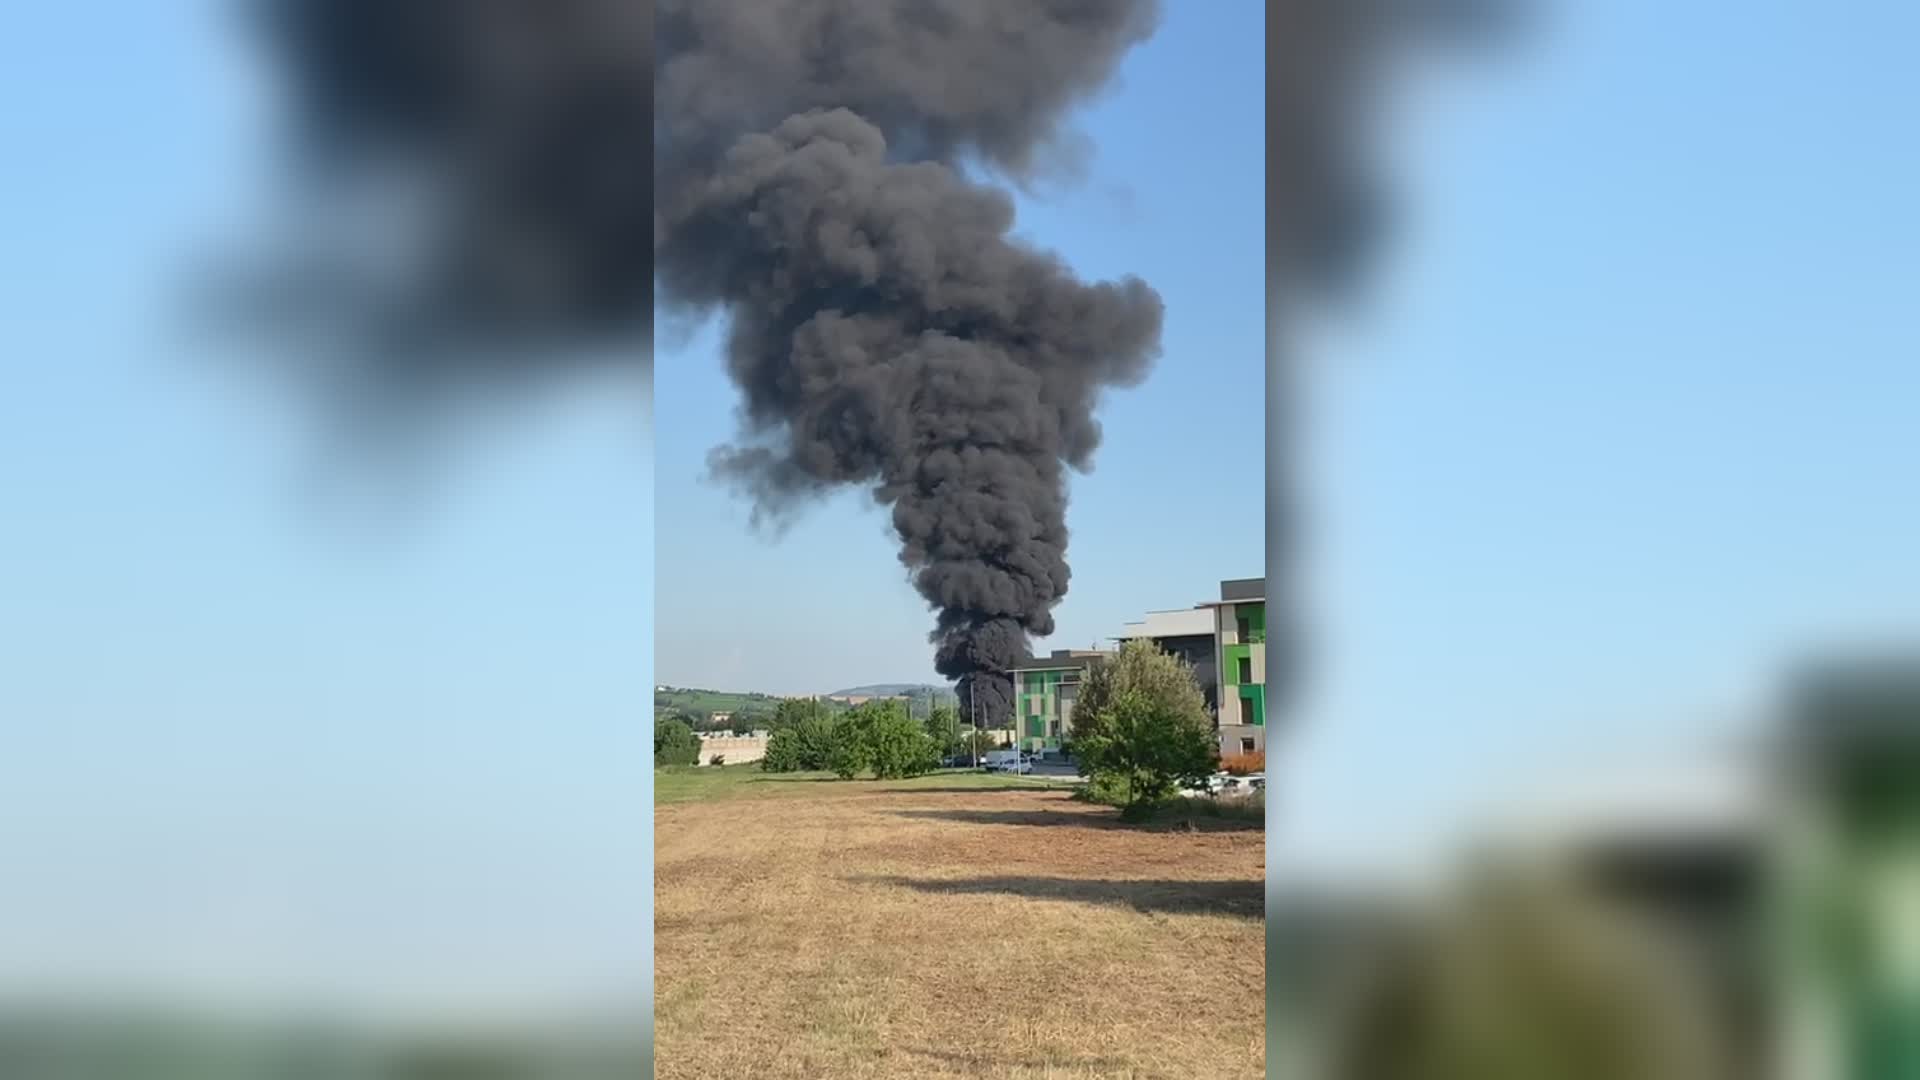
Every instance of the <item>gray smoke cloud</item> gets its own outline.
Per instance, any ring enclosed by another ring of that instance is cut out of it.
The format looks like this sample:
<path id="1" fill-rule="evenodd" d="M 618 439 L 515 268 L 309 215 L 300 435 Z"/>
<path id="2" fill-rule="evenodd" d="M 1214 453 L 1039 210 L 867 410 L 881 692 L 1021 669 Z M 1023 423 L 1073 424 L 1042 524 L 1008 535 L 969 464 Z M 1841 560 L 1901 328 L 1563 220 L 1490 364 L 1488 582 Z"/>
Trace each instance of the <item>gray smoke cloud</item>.
<path id="1" fill-rule="evenodd" d="M 272 280 L 263 310 L 297 309 L 346 342 L 345 387 L 380 415 L 399 415 L 473 385 L 517 391 L 573 371 L 583 356 L 650 370 L 655 293 L 672 310 L 728 316 L 727 367 L 742 392 L 746 431 L 712 463 L 770 513 L 840 487 L 865 486 L 891 508 L 904 563 L 935 612 L 936 664 L 997 719 L 1008 713 L 1007 667 L 1053 629 L 1052 610 L 1068 589 L 1065 475 L 1089 465 L 1101 435 L 1094 413 L 1102 391 L 1138 382 L 1157 353 L 1161 303 L 1141 281 L 1082 283 L 1056 258 L 1011 240 L 1012 200 L 998 187 L 1072 175 L 1088 148 L 1066 121 L 1072 109 L 1108 85 L 1128 50 L 1150 37 L 1160 14 L 1155 0 L 251 0 L 291 91 L 304 186 L 322 201 L 350 201 L 369 175 L 405 178 L 401 208 L 362 232 L 327 230 L 347 248 L 403 250 L 370 274 L 361 260 Z M 1505 25 L 1515 0 L 1282 0 L 1268 5 L 1268 231 L 1273 398 L 1269 419 L 1269 700 L 1285 699 L 1295 666 L 1287 598 L 1297 516 L 1289 496 L 1292 379 L 1284 353 L 1294 314 L 1354 281 L 1382 231 L 1366 149 L 1368 112 L 1409 46 L 1478 38 Z"/>
<path id="2" fill-rule="evenodd" d="M 1063 122 L 1068 110 L 1108 83 L 1125 52 L 1152 32 L 1158 12 L 1151 0 L 983 0 L 901 3 L 890 0 L 659 0 L 656 27 L 658 50 L 656 272 L 663 304 L 727 314 L 727 367 L 743 396 L 746 431 L 711 459 L 716 473 L 748 490 L 768 512 L 843 486 L 867 486 L 890 509 L 903 563 L 935 613 L 936 667 L 994 722 L 1011 715 L 1007 669 L 1027 655 L 1030 638 L 1053 632 L 1053 609 L 1068 590 L 1067 470 L 1088 468 L 1101 437 L 1094 411 L 1103 390 L 1140 381 L 1157 353 L 1163 306 L 1143 281 L 1082 283 L 1059 258 L 1013 241 L 1013 199 L 967 169 L 1022 182 L 1071 165 L 1080 148 Z"/>
<path id="3" fill-rule="evenodd" d="M 245 318 L 305 347 L 290 351 L 363 409 L 411 420 L 420 406 L 476 389 L 518 392 L 587 363 L 624 365 L 650 377 L 652 359 L 653 19 L 651 4 L 629 0 L 247 0 L 250 26 L 267 48 L 289 105 L 293 220 L 246 272 L 239 305 Z"/>

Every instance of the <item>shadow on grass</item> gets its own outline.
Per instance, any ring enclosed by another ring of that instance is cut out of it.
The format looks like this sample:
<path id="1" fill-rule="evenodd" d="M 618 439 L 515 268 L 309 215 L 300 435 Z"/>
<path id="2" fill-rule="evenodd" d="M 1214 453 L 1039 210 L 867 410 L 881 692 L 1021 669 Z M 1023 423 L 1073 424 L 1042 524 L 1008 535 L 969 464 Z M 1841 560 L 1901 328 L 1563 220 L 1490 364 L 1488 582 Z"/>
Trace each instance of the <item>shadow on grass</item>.
<path id="1" fill-rule="evenodd" d="M 906 1053 L 942 1062 L 965 1073 L 982 1074 L 997 1072 L 1030 1072 L 1047 1075 L 1056 1070 L 1068 1069 L 1079 1070 L 1090 1069 L 1105 1072 L 1117 1072 L 1127 1069 L 1132 1063 L 1125 1059 L 1107 1056 L 1062 1058 L 1054 1059 L 1040 1056 L 982 1052 L 956 1052 L 924 1047 L 907 1047 Z"/>
<path id="2" fill-rule="evenodd" d="M 1043 809 L 1027 810 L 955 809 L 896 810 L 895 816 L 919 820 L 943 820 L 966 824 L 1072 828 L 1137 832 L 1231 832 L 1264 830 L 1264 818 L 1250 816 L 1231 816 L 1168 810 L 1147 821 L 1137 823 L 1122 821 L 1117 810 L 1102 807 L 1079 811 Z"/>
<path id="3" fill-rule="evenodd" d="M 1099 905 L 1128 907 L 1144 913 L 1181 914 L 1225 914 L 1254 919 L 1264 919 L 1264 880 L 1112 880 L 1025 876 L 997 876 L 962 879 L 920 879 L 897 876 L 865 876 L 846 879 L 854 883 L 895 886 L 938 895 L 1003 895 L 1045 900 L 1065 900 Z"/>

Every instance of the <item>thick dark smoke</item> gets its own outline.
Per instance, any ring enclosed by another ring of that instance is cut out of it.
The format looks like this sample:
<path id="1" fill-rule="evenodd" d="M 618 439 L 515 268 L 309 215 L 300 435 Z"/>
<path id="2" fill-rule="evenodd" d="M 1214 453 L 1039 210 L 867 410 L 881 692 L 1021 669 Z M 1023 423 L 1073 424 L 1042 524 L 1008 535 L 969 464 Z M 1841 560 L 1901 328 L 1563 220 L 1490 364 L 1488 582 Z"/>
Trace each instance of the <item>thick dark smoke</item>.
<path id="1" fill-rule="evenodd" d="M 1066 471 L 1088 467 L 1101 436 L 1094 412 L 1102 390 L 1139 381 L 1157 352 L 1162 311 L 1158 296 L 1139 280 L 1084 284 L 1058 258 L 1012 241 L 1013 205 L 1007 193 L 967 175 L 967 166 L 1021 180 L 1070 163 L 1076 144 L 1061 122 L 1068 109 L 1108 83 L 1125 51 L 1151 33 L 1158 12 L 1151 0 L 660 0 L 658 18 L 656 270 L 664 303 L 728 315 L 728 366 L 744 397 L 743 443 L 715 453 L 714 468 L 772 508 L 846 485 L 868 486 L 891 511 L 903 562 L 936 614 L 936 666 L 993 722 L 1011 715 L 1007 669 L 1027 655 L 1030 638 L 1053 632 L 1053 609 L 1069 588 Z"/>
<path id="2" fill-rule="evenodd" d="M 247 0 L 289 94 L 299 202 L 292 216 L 358 219 L 352 227 L 328 227 L 319 256 L 304 244 L 270 252 L 266 272 L 251 275 L 249 313 L 322 338 L 327 370 L 342 375 L 362 404 L 385 409 L 480 386 L 520 390 L 529 376 L 543 380 L 585 359 L 652 370 L 653 22 L 651 4 L 632 0 Z"/>
<path id="3" fill-rule="evenodd" d="M 771 510 L 843 486 L 868 486 L 891 508 L 904 562 L 935 611 L 938 670 L 973 685 L 988 716 L 1007 716 L 1005 668 L 1052 628 L 1051 610 L 1068 588 L 1065 475 L 1088 465 L 1100 438 L 1094 412 L 1101 391 L 1139 380 L 1156 352 L 1161 305 L 1142 282 L 1080 283 L 1057 259 L 1011 241 L 1012 203 L 988 181 L 1025 183 L 1072 173 L 1085 147 L 1065 121 L 1071 109 L 1107 85 L 1127 52 L 1154 30 L 1154 0 L 398 0 L 254 0 L 296 104 L 303 175 L 322 202 L 364 190 L 367 175 L 405 178 L 410 199 L 361 245 L 388 253 L 379 275 L 335 267 L 293 277 L 266 298 L 318 310 L 323 329 L 346 343 L 348 388 L 387 414 L 474 385 L 517 389 L 567 373 L 585 355 L 650 371 L 654 289 L 670 307 L 729 317 L 728 366 L 743 393 L 747 431 L 714 464 Z M 1518 0 L 1283 0 L 1268 4 L 1268 228 L 1271 340 L 1269 441 L 1269 700 L 1285 700 L 1295 671 L 1286 580 L 1298 531 L 1290 498 L 1292 378 L 1286 347 L 1298 312 L 1358 278 L 1381 230 L 1366 137 L 1371 106 L 1412 45 L 1500 28 Z"/>

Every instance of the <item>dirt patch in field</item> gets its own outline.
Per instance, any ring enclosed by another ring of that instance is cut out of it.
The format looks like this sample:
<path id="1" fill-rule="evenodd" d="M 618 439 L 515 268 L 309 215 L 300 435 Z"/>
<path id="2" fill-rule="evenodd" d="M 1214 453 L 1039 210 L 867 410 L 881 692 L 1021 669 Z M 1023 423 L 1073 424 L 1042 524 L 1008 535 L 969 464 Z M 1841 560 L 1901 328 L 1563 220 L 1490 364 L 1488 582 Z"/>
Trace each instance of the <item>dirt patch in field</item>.
<path id="1" fill-rule="evenodd" d="M 1264 1076 L 1263 832 L 1239 826 L 1139 830 L 1118 826 L 1110 809 L 1081 804 L 1056 791 L 879 790 L 854 783 L 822 785 L 813 797 L 685 803 L 656 809 L 656 1075 L 665 1078 L 775 1077 L 1230 1078 Z"/>

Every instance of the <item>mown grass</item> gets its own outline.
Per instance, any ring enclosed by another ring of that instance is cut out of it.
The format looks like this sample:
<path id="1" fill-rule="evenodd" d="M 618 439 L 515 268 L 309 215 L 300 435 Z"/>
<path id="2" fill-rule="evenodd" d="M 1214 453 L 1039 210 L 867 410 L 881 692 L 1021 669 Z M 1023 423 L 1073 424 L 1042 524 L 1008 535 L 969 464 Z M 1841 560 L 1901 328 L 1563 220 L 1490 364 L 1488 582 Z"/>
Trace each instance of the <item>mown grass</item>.
<path id="1" fill-rule="evenodd" d="M 1003 1080 L 1254 1078 L 1265 1074 L 1264 843 L 1259 830 L 1202 820 L 1197 829 L 1127 826 L 1114 811 L 1011 776 L 947 773 L 893 783 L 766 775 L 746 767 L 658 774 L 669 797 L 703 794 L 655 810 L 655 1074 L 664 1080 L 934 1077 Z"/>
<path id="2" fill-rule="evenodd" d="M 755 762 L 720 766 L 675 766 L 655 769 L 655 805 L 749 798 L 774 798 L 841 795 L 857 791 L 988 791 L 1059 788 L 1066 782 L 965 770 L 942 770 L 914 779 L 881 781 L 864 778 L 844 780 L 829 772 L 766 773 Z"/>

